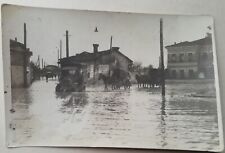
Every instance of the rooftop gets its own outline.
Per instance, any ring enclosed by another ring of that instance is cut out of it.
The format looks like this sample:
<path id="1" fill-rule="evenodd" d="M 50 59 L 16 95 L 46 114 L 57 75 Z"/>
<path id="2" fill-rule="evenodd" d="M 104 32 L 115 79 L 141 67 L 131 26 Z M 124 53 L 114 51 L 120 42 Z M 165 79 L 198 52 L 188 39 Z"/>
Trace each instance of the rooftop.
<path id="1" fill-rule="evenodd" d="M 200 45 L 198 46 L 205 45 L 212 45 L 212 38 L 209 36 L 206 37 L 201 39 L 200 39 L 192 41 L 186 41 L 178 43 L 173 43 L 175 44 L 166 46 L 166 48 L 171 47 L 176 47 L 189 46 L 193 46 Z"/>
<path id="2" fill-rule="evenodd" d="M 10 39 L 10 51 L 14 51 L 12 52 L 17 51 L 25 52 L 25 50 L 28 54 L 32 55 L 32 50 L 31 52 L 29 48 L 26 48 L 26 47 L 23 43 L 19 42 L 16 40 L 14 40 Z"/>
<path id="3" fill-rule="evenodd" d="M 10 47 L 12 48 L 16 47 L 20 47 L 24 49 L 25 49 L 25 45 L 22 43 L 15 40 L 10 39 Z"/>
<path id="4" fill-rule="evenodd" d="M 61 62 L 65 62 L 65 61 L 74 63 L 89 62 L 93 61 L 100 57 L 104 55 L 109 55 L 113 52 L 116 52 L 120 54 L 125 57 L 125 58 L 131 62 L 133 61 L 119 51 L 119 47 L 112 47 L 112 52 L 110 49 L 96 52 L 97 53 L 91 52 L 89 52 L 85 51 L 81 53 L 77 54 L 74 56 L 66 57 L 61 59 L 59 63 Z M 112 61 L 114 59 L 108 59 Z"/>

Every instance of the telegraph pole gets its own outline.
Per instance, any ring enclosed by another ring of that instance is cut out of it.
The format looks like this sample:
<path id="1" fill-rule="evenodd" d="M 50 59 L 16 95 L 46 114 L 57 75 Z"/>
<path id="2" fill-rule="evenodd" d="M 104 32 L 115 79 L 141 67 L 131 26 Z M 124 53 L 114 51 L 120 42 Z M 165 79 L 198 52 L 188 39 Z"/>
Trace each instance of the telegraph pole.
<path id="1" fill-rule="evenodd" d="M 99 44 L 98 44 L 96 41 L 94 45 L 93 43 L 94 51 L 94 55 L 95 57 L 94 62 L 93 75 L 93 81 L 94 79 L 93 84 L 97 83 L 96 82 L 96 66 L 97 68 L 96 59 L 98 50 L 97 49 Z M 98 29 L 96 25 L 94 32 L 97 33 L 98 33 Z"/>
<path id="2" fill-rule="evenodd" d="M 164 59 L 163 44 L 163 21 L 161 17 L 160 22 L 160 50 L 161 64 L 161 89 L 162 87 L 161 92 L 162 96 L 165 97 L 165 81 L 164 66 Z"/>
<path id="3" fill-rule="evenodd" d="M 110 51 L 112 51 L 112 39 L 113 39 L 111 35 L 110 42 Z"/>
<path id="4" fill-rule="evenodd" d="M 60 60 L 62 57 L 62 40 L 60 40 Z"/>
<path id="5" fill-rule="evenodd" d="M 27 36 L 26 23 L 24 23 L 24 45 L 26 49 L 27 47 Z"/>
<path id="6" fill-rule="evenodd" d="M 24 66 L 23 64 L 24 68 L 24 87 L 27 87 L 28 83 L 27 82 L 27 69 L 28 61 L 27 56 L 28 58 L 27 51 L 27 34 L 26 23 L 24 23 L 24 45 L 25 49 L 24 60 Z"/>
<path id="7" fill-rule="evenodd" d="M 37 64 L 35 64 L 39 67 L 37 68 L 40 68 L 40 55 L 38 55 Z"/>
<path id="8" fill-rule="evenodd" d="M 42 57 L 42 70 L 44 67 L 44 62 Z"/>
<path id="9" fill-rule="evenodd" d="M 69 33 L 67 29 L 66 31 L 66 56 L 68 59 L 69 55 Z"/>
<path id="10" fill-rule="evenodd" d="M 63 36 L 66 36 L 66 57 L 69 57 L 69 36 L 72 36 L 68 34 L 70 33 L 68 32 L 70 31 L 66 30 L 66 35 Z"/>
<path id="11" fill-rule="evenodd" d="M 59 68 L 59 62 L 60 54 L 59 56 L 60 53 L 58 47 L 57 50 L 57 63 Z"/>

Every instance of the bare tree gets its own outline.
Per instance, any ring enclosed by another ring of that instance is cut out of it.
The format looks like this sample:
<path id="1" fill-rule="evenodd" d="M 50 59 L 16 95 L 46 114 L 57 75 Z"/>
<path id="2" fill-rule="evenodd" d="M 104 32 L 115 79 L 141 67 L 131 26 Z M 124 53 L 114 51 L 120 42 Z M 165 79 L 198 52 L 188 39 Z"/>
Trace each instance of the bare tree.
<path id="1" fill-rule="evenodd" d="M 141 73 L 143 66 L 142 68 L 142 63 L 140 62 L 134 62 L 132 68 L 133 73 L 134 72 Z"/>

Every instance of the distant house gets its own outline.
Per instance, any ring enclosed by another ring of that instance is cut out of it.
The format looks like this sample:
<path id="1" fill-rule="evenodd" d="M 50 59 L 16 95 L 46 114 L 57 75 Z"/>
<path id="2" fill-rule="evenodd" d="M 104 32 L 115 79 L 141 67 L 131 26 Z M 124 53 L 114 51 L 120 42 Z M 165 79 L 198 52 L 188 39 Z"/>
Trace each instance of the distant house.
<path id="1" fill-rule="evenodd" d="M 42 69 L 40 74 L 41 74 L 42 77 L 55 78 L 55 80 L 58 75 L 59 77 L 59 71 L 60 73 L 59 67 L 55 65 L 48 65 L 46 66 Z"/>
<path id="2" fill-rule="evenodd" d="M 172 45 L 166 46 L 166 48 L 168 52 L 168 63 L 167 65 L 169 78 L 174 79 L 186 79 L 207 78 L 214 78 L 213 56 L 212 45 L 212 40 L 211 35 L 209 35 L 204 38 L 198 40 L 192 41 L 187 41 L 179 43 L 175 43 Z"/>
<path id="3" fill-rule="evenodd" d="M 54 65 L 48 65 L 44 67 L 46 68 L 42 69 L 46 72 L 50 72 L 53 73 L 57 75 L 59 70 L 58 66 Z"/>
<path id="4" fill-rule="evenodd" d="M 31 84 L 32 76 L 32 71 L 30 67 L 30 56 L 32 56 L 32 52 L 27 48 L 26 49 L 25 45 L 19 42 L 16 41 L 18 40 L 10 40 L 10 49 L 11 67 L 11 86 L 14 87 L 26 87 L 30 85 Z"/>
<path id="5" fill-rule="evenodd" d="M 109 74 L 114 70 L 112 69 L 118 68 L 120 69 L 128 72 L 132 65 L 133 61 L 130 59 L 125 55 L 119 51 L 119 47 L 112 47 L 112 49 L 100 51 L 98 49 L 99 44 L 93 44 L 93 52 L 89 52 L 85 51 L 79 54 L 77 54 L 74 56 L 72 56 L 60 59 L 59 64 L 61 65 L 61 69 L 62 68 L 79 65 L 86 65 L 86 70 L 88 78 L 89 79 L 95 78 L 98 74 L 102 73 L 103 74 Z"/>

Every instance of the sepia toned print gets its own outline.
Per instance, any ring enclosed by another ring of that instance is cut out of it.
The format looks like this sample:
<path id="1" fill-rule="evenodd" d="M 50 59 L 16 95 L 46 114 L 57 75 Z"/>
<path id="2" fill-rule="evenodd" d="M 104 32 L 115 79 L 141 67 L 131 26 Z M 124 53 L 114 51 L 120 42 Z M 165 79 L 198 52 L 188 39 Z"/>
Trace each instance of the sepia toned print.
<path id="1" fill-rule="evenodd" d="M 99 12 L 91 11 L 50 9 L 5 5 L 2 10 L 3 54 L 5 85 L 7 137 L 8 147 L 31 146 L 103 147 L 159 149 L 167 149 L 213 151 L 220 151 L 223 147 L 219 94 L 216 59 L 214 42 L 213 19 L 207 16 L 157 15 L 130 13 Z"/>

